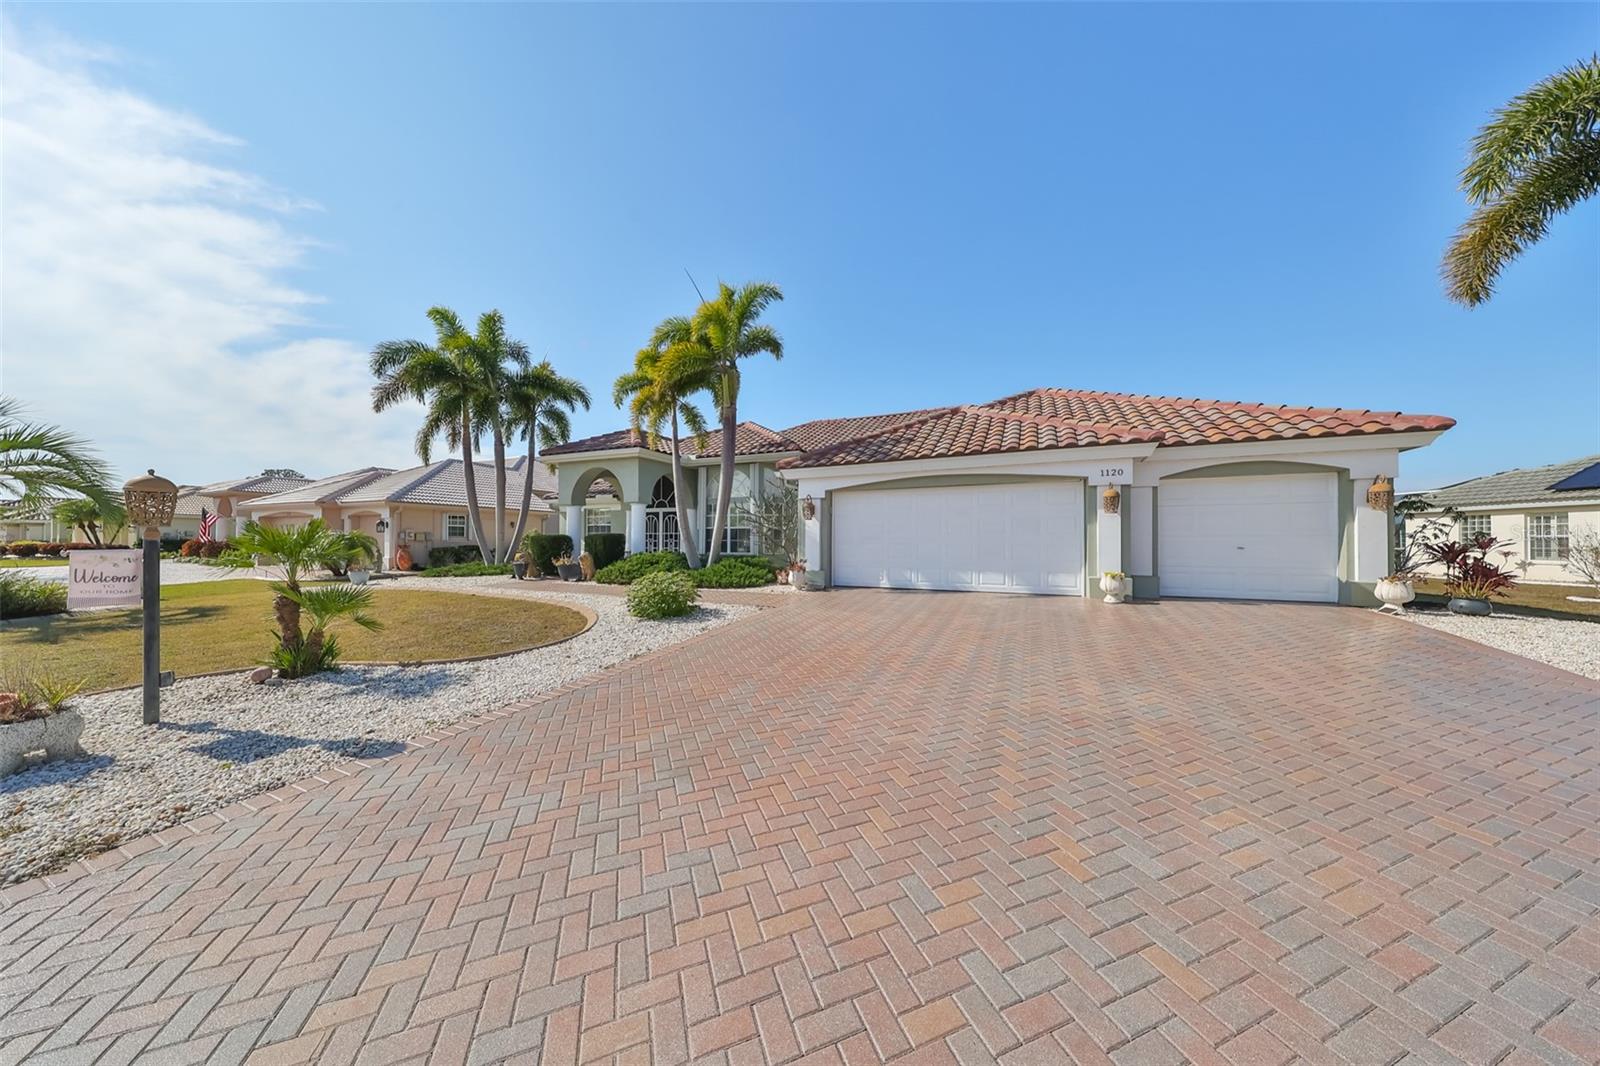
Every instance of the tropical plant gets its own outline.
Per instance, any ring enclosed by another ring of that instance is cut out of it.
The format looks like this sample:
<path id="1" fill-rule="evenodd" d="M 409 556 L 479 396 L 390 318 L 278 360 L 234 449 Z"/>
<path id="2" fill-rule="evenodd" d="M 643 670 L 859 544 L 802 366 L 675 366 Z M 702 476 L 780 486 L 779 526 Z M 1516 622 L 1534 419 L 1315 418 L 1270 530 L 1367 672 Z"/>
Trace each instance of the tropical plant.
<path id="1" fill-rule="evenodd" d="M 294 677 L 303 676 L 297 670 L 309 664 L 303 654 L 307 639 L 301 624 L 303 602 L 301 577 L 308 572 L 345 559 L 333 533 L 321 519 L 312 519 L 303 526 L 276 527 L 252 521 L 232 540 L 232 550 L 221 556 L 222 565 L 248 567 L 259 563 L 278 570 L 280 579 L 272 583 L 274 616 L 278 627 L 279 647 L 284 661 L 273 664 L 290 671 L 285 676 Z"/>
<path id="2" fill-rule="evenodd" d="M 350 569 L 369 569 L 379 558 L 380 548 L 376 538 L 360 530 L 329 531 L 329 548 L 324 564 L 328 570 L 336 576 L 345 576 Z"/>
<path id="3" fill-rule="evenodd" d="M 37 506 L 47 500 L 66 495 L 80 495 L 108 504 L 112 503 L 109 470 L 85 440 L 54 426 L 25 420 L 22 407 L 14 398 L 0 396 L 0 494 L 10 497 L 18 507 Z"/>
<path id="4" fill-rule="evenodd" d="M 537 364 L 518 368 L 505 384 L 503 400 L 505 426 L 509 433 L 520 432 L 528 445 L 520 510 L 510 543 L 513 548 L 520 544 L 530 511 L 533 479 L 540 448 L 567 442 L 571 436 L 570 413 L 580 405 L 586 410 L 590 407 L 591 397 L 586 387 L 576 380 L 559 375 L 547 359 Z"/>
<path id="5" fill-rule="evenodd" d="M 1428 560 L 1445 566 L 1444 582 L 1447 593 L 1453 598 L 1484 599 L 1494 595 L 1506 595 L 1517 583 L 1516 577 L 1488 559 L 1489 552 L 1498 550 L 1503 557 L 1509 557 L 1508 543 L 1489 536 L 1479 536 L 1463 542 L 1444 541 L 1428 545 L 1424 550 Z"/>
<path id="6" fill-rule="evenodd" d="M 1411 580 L 1431 559 L 1430 550 L 1447 539 L 1461 518 L 1461 512 L 1453 507 L 1445 507 L 1436 515 L 1420 520 L 1412 527 L 1407 521 L 1425 513 L 1433 507 L 1426 496 L 1414 495 L 1401 498 L 1394 503 L 1395 533 L 1393 555 L 1388 579 L 1396 581 Z"/>
<path id="7" fill-rule="evenodd" d="M 694 531 L 689 520 L 680 438 L 680 425 L 694 435 L 698 446 L 703 444 L 707 427 L 703 415 L 687 398 L 711 386 L 709 354 L 695 335 L 690 320 L 670 317 L 657 326 L 649 345 L 636 354 L 634 369 L 618 377 L 613 387 L 613 401 L 620 407 L 627 404 L 633 431 L 648 434 L 652 447 L 659 441 L 663 424 L 670 428 L 671 471 L 681 547 L 691 569 L 698 569 L 700 562 Z"/>
<path id="8" fill-rule="evenodd" d="M 336 637 L 328 631 L 335 622 L 347 621 L 370 631 L 383 629 L 382 623 L 371 614 L 373 591 L 370 586 L 339 584 L 292 590 L 282 588 L 309 620 L 303 643 L 297 648 L 277 646 L 268 661 L 287 677 L 296 678 L 330 668 L 337 663 L 340 653 Z"/>
<path id="9" fill-rule="evenodd" d="M 0 576 L 0 619 L 29 617 L 63 613 L 67 610 L 67 583 L 60 581 L 39 579 L 18 575 L 6 574 Z"/>
<path id="10" fill-rule="evenodd" d="M 1501 270 L 1546 234 L 1551 219 L 1600 191 L 1600 56 L 1592 56 L 1535 84 L 1499 109 L 1473 140 L 1469 161 L 1461 174 L 1461 185 L 1474 211 L 1453 239 L 1444 256 L 1442 271 L 1450 298 L 1472 307 L 1489 299 Z"/>
<path id="11" fill-rule="evenodd" d="M 79 528 L 92 546 L 99 547 L 115 539 L 126 528 L 126 516 L 120 504 L 110 495 L 99 500 L 83 497 L 67 500 L 57 504 L 53 510 L 54 518 L 71 528 Z"/>
<path id="12" fill-rule="evenodd" d="M 630 613 L 639 618 L 658 619 L 685 615 L 692 611 L 698 592 L 692 577 L 684 571 L 660 571 L 646 575 L 631 585 L 627 597 Z"/>
<path id="13" fill-rule="evenodd" d="M 436 332 L 436 344 L 430 345 L 418 340 L 384 341 L 373 348 L 369 369 L 379 380 L 371 392 L 374 411 L 382 411 L 409 399 L 425 403 L 427 410 L 414 442 L 417 455 L 426 463 L 431 461 L 433 442 L 442 435 L 450 449 L 461 451 L 469 533 L 485 559 L 491 558 L 481 525 L 474 453 L 479 437 L 490 428 L 488 413 L 498 409 L 498 398 L 491 399 L 484 383 L 499 371 L 487 372 L 482 365 L 482 350 L 452 310 L 437 305 L 427 312 Z"/>
<path id="14" fill-rule="evenodd" d="M 718 295 L 701 303 L 691 320 L 669 319 L 657 330 L 667 329 L 663 374 L 676 381 L 705 381 L 718 411 L 721 429 L 721 447 L 717 502 L 707 563 L 715 563 L 720 557 L 730 509 L 736 449 L 737 407 L 741 381 L 740 360 L 764 353 L 781 360 L 784 346 L 778 331 L 759 321 L 764 310 L 784 297 L 778 285 L 754 281 L 736 289 L 720 282 Z"/>
<path id="15" fill-rule="evenodd" d="M 571 538 L 565 534 L 548 534 L 540 532 L 534 532 L 526 535 L 523 541 L 523 549 L 527 553 L 540 574 L 552 577 L 555 573 L 555 557 L 569 555 L 573 547 Z"/>

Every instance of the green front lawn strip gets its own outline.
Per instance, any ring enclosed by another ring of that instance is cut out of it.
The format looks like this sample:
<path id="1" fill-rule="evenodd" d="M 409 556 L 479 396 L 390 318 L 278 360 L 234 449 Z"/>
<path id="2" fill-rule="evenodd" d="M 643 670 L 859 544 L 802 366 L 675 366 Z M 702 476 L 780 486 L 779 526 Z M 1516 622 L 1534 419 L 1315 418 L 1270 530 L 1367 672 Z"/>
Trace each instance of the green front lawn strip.
<path id="1" fill-rule="evenodd" d="M 32 557 L 22 558 L 6 558 L 0 559 L 0 569 L 63 566 L 67 565 L 68 560 L 64 558 L 40 557 Z"/>
<path id="2" fill-rule="evenodd" d="M 386 626 L 377 633 L 346 625 L 335 630 L 347 661 L 409 661 L 468 658 L 529 649 L 571 637 L 587 625 L 583 615 L 566 607 L 537 601 L 432 591 L 381 589 L 375 594 L 373 612 Z M 162 589 L 162 667 L 181 676 L 254 667 L 264 658 L 273 641 L 270 585 L 258 580 L 234 580 L 169 586 Z M 141 674 L 141 611 L 129 609 L 17 620 L 0 627 L 0 656 L 9 672 L 86 680 L 86 692 L 138 684 Z"/>
<path id="3" fill-rule="evenodd" d="M 1566 597 L 1573 596 L 1600 597 L 1600 593 L 1591 587 L 1576 585 L 1518 584 L 1505 596 L 1492 597 L 1492 601 L 1496 608 L 1507 606 L 1545 613 L 1555 613 L 1600 618 L 1600 603 L 1572 601 Z M 1447 599 L 1443 583 L 1434 579 L 1418 579 L 1413 584 L 1420 600 L 1427 596 L 1428 601 L 1442 603 Z"/>

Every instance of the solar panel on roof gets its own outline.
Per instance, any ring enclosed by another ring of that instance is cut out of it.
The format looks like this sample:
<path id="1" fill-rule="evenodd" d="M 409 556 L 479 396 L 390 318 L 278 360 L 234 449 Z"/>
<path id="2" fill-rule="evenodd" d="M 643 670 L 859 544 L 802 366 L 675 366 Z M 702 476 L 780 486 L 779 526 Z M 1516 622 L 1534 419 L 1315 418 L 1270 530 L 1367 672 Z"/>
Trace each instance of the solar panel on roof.
<path id="1" fill-rule="evenodd" d="M 1589 490 L 1600 489 L 1600 462 L 1596 462 L 1549 486 L 1549 491 Z"/>

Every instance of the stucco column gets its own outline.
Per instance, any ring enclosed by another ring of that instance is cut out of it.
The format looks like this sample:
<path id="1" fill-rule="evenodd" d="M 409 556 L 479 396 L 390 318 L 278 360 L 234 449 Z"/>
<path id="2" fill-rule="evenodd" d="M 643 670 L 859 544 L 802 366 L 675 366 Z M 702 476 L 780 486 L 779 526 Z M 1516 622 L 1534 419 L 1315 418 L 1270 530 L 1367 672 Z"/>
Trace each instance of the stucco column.
<path id="1" fill-rule="evenodd" d="M 572 505 L 567 508 L 566 516 L 567 522 L 566 532 L 572 543 L 572 553 L 575 558 L 581 554 L 583 550 L 582 544 L 584 529 L 584 506 Z"/>
<path id="2" fill-rule="evenodd" d="M 1388 575 L 1391 566 L 1390 545 L 1390 515 L 1388 511 L 1372 508 L 1367 501 L 1367 493 L 1373 484 L 1374 475 L 1357 475 L 1353 473 L 1351 486 L 1354 521 L 1354 570 L 1352 580 L 1360 584 L 1374 583 Z"/>
<path id="3" fill-rule="evenodd" d="M 383 533 L 383 546 L 384 564 L 388 566 L 394 566 L 394 558 L 397 548 L 397 524 L 391 516 L 389 510 L 385 509 L 382 513 L 383 520 L 388 524 Z"/>
<path id="4" fill-rule="evenodd" d="M 825 493 L 819 498 L 813 497 L 816 512 L 810 517 L 805 517 L 802 509 L 801 555 L 805 561 L 808 585 L 827 585 L 827 562 L 824 556 L 824 536 L 825 524 L 828 520 L 829 496 Z M 807 497 L 802 490 L 802 501 Z"/>
<path id="5" fill-rule="evenodd" d="M 643 502 L 636 502 L 628 505 L 626 536 L 627 550 L 631 553 L 637 553 L 645 550 L 645 539 L 646 507 Z"/>
<path id="6" fill-rule="evenodd" d="M 1106 485 L 1089 486 L 1095 497 L 1094 502 L 1097 516 L 1096 527 L 1096 549 L 1098 573 L 1088 576 L 1091 588 L 1096 587 L 1100 575 L 1112 571 L 1126 572 L 1122 555 L 1122 510 L 1129 502 L 1128 486 L 1116 486 L 1121 496 L 1117 514 L 1107 514 L 1101 497 Z"/>

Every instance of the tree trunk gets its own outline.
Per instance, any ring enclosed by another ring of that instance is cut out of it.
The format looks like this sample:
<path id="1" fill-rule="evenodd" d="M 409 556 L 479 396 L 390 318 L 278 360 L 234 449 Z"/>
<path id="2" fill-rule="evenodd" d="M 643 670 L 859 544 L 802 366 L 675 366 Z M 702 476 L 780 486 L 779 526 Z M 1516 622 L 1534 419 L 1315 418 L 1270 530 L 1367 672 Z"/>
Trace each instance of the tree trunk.
<path id="1" fill-rule="evenodd" d="M 521 507 L 517 523 L 510 542 L 510 551 L 513 556 L 519 549 L 524 533 L 531 505 L 531 487 L 537 460 L 537 424 L 528 426 L 528 441 L 527 460 L 524 472 L 524 485 L 522 493 Z"/>
<path id="2" fill-rule="evenodd" d="M 727 525 L 734 469 L 736 430 L 736 409 L 731 405 L 721 410 L 722 446 L 717 505 L 711 544 L 708 546 L 707 565 L 715 564 L 720 558 Z"/>
<path id="3" fill-rule="evenodd" d="M 472 446 L 470 414 L 463 416 L 462 452 L 464 465 L 463 473 L 468 509 L 469 532 L 480 550 L 480 558 L 487 562 L 490 557 L 481 526 L 481 521 Z"/>
<path id="4" fill-rule="evenodd" d="M 683 470 L 679 439 L 679 425 L 677 409 L 674 404 L 671 420 L 672 470 L 677 517 L 680 533 L 680 546 L 691 570 L 699 569 L 700 563 L 694 532 L 688 519 L 683 488 Z"/>
<path id="5" fill-rule="evenodd" d="M 493 431 L 493 444 L 495 467 L 495 527 L 493 541 L 495 555 L 492 562 L 499 564 L 507 562 L 504 549 L 506 490 L 506 462 L 505 439 L 503 427 L 497 419 Z"/>
<path id="6" fill-rule="evenodd" d="M 275 618 L 280 631 L 280 644 L 284 649 L 292 651 L 298 649 L 303 643 L 300 620 L 300 606 L 290 597 L 281 593 L 276 593 L 273 602 Z"/>

